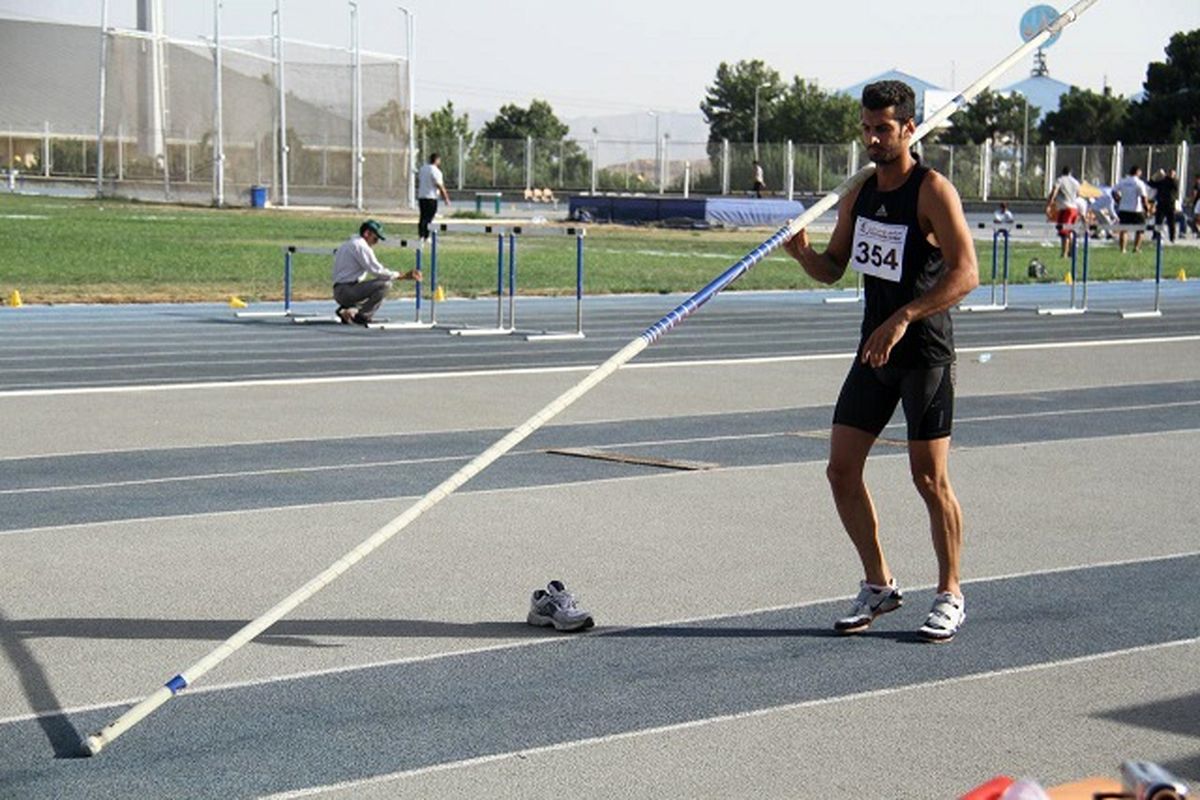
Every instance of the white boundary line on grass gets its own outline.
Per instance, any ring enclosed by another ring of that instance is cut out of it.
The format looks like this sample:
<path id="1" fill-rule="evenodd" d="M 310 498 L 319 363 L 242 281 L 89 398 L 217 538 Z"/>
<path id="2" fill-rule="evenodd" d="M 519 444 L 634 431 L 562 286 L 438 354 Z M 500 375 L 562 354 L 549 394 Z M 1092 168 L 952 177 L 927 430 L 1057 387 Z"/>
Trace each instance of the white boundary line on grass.
<path id="1" fill-rule="evenodd" d="M 422 373 L 394 373 L 374 375 L 350 375 L 300 378 L 258 379 L 142 385 L 80 387 L 49 389 L 29 389 L 0 391 L 0 400 L 10 398 L 37 397 L 260 387 L 276 387 L 375 382 L 437 380 L 444 379 L 573 373 L 595 370 L 596 364 L 581 365 L 453 371 Z M 1120 346 L 1168 344 L 1200 341 L 1200 334 L 1174 336 L 1030 343 L 956 348 L 956 352 L 962 354 Z M 849 359 L 855 355 L 852 351 L 831 353 L 722 359 L 635 362 L 622 366 L 627 370 L 786 363 Z"/>

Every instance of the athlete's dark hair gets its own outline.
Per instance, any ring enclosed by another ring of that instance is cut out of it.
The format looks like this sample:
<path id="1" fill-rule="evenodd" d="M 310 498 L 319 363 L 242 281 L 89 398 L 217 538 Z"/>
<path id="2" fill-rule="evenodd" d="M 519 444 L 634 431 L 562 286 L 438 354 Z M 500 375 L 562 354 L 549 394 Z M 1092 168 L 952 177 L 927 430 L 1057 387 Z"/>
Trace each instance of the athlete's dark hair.
<path id="1" fill-rule="evenodd" d="M 901 122 L 905 122 L 915 116 L 915 97 L 913 89 L 903 82 L 894 80 L 885 80 L 866 85 L 863 89 L 861 99 L 862 106 L 869 110 L 878 111 L 894 106 L 894 117 Z"/>

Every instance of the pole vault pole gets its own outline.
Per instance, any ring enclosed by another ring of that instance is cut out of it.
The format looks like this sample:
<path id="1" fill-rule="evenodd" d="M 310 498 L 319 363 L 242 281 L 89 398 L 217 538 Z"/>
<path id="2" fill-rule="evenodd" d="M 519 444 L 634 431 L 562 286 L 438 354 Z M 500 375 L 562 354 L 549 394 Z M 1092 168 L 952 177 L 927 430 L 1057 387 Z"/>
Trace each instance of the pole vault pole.
<path id="1" fill-rule="evenodd" d="M 472 460 L 329 567 L 260 616 L 243 627 L 208 654 L 81 743 L 84 755 L 94 755 L 136 724 L 341 575 L 565 409 L 684 320 L 770 253 L 837 203 L 846 194 L 861 185 L 874 170 L 873 163 L 853 174 L 835 189 L 634 339 L 576 384 Z M 1022 58 L 1077 18 L 1098 0 L 1081 0 L 919 125 L 913 135 L 914 143 L 970 101 Z"/>

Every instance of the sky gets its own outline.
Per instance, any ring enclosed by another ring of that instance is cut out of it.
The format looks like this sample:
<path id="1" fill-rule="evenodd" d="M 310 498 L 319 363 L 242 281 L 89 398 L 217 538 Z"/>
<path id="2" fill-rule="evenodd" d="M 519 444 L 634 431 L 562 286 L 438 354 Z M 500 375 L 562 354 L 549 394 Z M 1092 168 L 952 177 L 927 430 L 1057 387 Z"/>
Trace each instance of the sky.
<path id="1" fill-rule="evenodd" d="M 415 19 L 416 109 L 425 114 L 451 100 L 460 111 L 493 112 L 506 102 L 526 106 L 534 98 L 548 100 L 561 118 L 654 112 L 695 114 L 720 62 L 761 59 L 788 81 L 795 75 L 828 89 L 842 88 L 894 67 L 949 89 L 961 89 L 1021 44 L 1018 22 L 1032 0 L 918 0 L 908 3 L 861 0 L 857 3 L 761 0 L 742 0 L 736 4 L 711 0 L 609 0 L 603 4 L 536 0 L 402 0 Z M 1045 52 L 1051 77 L 1098 92 L 1106 84 L 1127 97 L 1140 91 L 1148 62 L 1162 59 L 1172 32 L 1200 29 L 1200 0 L 1098 0 Z M 284 28 L 287 37 L 338 45 L 350 42 L 349 5 L 341 0 L 284 0 Z M 389 0 L 358 0 L 363 48 L 406 56 L 405 14 Z M 0 16 L 97 25 L 102 0 L 0 0 Z M 222 0 L 222 35 L 269 34 L 274 0 Z M 164 0 L 168 34 L 187 39 L 212 34 L 213 0 Z M 108 0 L 110 24 L 133 26 L 136 0 Z M 1028 76 L 1032 62 L 1028 58 L 999 81 L 1002 86 Z M 1069 4 L 1056 0 L 1051 4 L 1062 12 Z"/>

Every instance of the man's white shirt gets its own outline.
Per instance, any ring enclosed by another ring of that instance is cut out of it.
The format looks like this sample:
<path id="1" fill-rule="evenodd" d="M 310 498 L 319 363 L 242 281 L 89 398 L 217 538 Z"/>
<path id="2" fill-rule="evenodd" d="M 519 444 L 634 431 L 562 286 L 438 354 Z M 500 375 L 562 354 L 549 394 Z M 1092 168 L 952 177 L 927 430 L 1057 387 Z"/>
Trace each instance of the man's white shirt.
<path id="1" fill-rule="evenodd" d="M 439 199 L 438 187 L 442 186 L 444 181 L 442 172 L 435 164 L 427 163 L 420 168 L 418 175 L 418 199 Z"/>
<path id="2" fill-rule="evenodd" d="M 385 279 L 396 279 L 400 274 L 387 268 L 378 260 L 369 244 L 357 233 L 341 245 L 335 253 L 332 275 L 334 284 L 356 283 L 366 274 Z"/>

